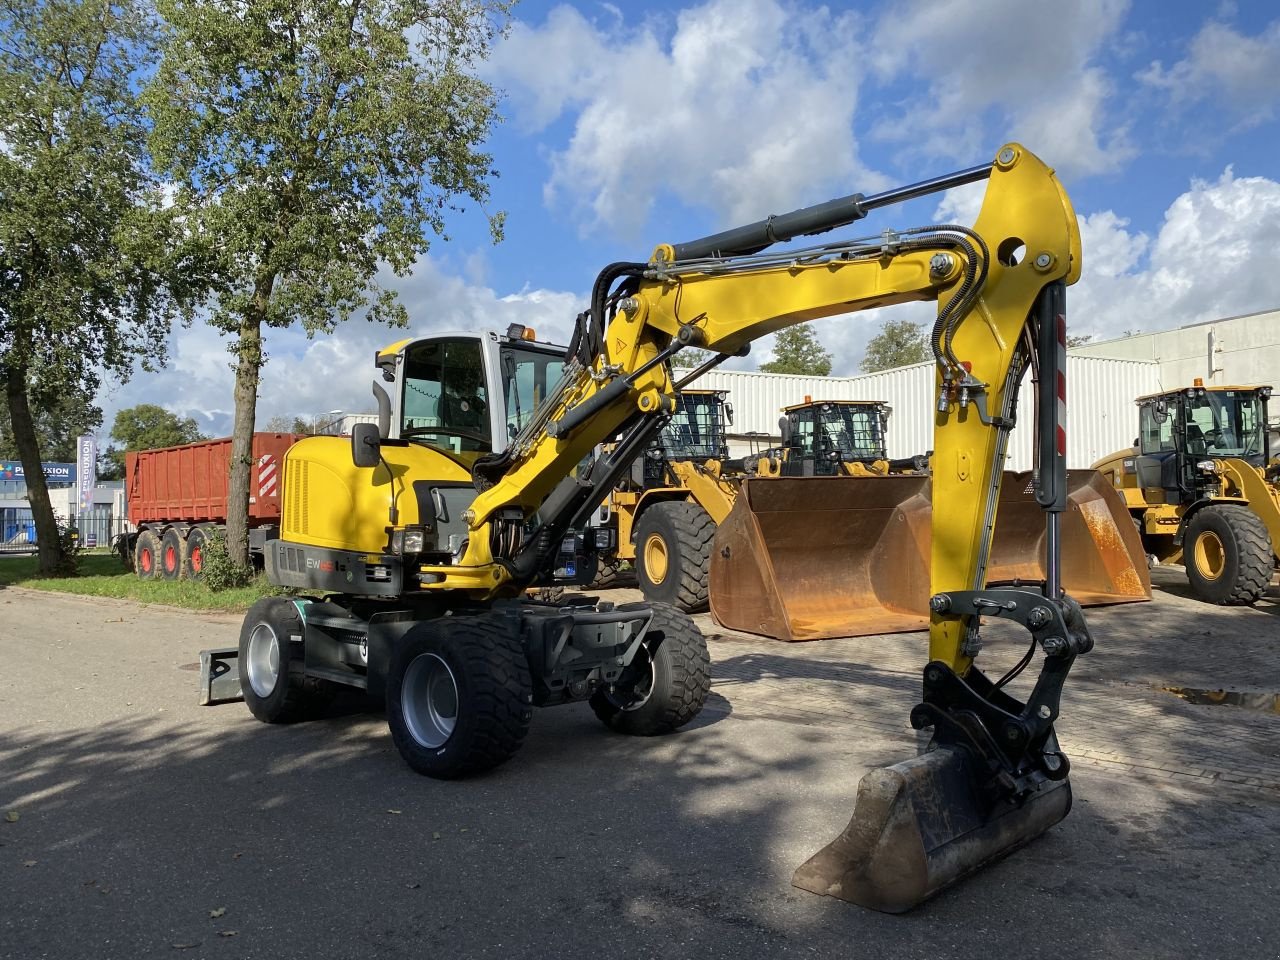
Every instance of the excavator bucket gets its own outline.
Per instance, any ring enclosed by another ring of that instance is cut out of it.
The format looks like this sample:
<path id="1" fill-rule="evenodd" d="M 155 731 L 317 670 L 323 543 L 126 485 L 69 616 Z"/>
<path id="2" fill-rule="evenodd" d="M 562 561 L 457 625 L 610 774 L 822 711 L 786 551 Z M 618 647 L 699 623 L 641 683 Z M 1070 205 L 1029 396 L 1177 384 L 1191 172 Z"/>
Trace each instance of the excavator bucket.
<path id="1" fill-rule="evenodd" d="M 1049 781 L 1018 805 L 983 795 L 978 787 L 982 777 L 972 756 L 965 748 L 952 746 L 935 749 L 892 766 L 872 770 L 860 781 L 853 816 L 843 832 L 795 871 L 792 884 L 810 892 L 835 897 L 884 912 L 900 913 L 910 909 L 955 881 L 1028 842 L 1064 818 L 1072 805 L 1069 780 Z"/>
<path id="2" fill-rule="evenodd" d="M 1062 515 L 1062 579 L 1065 590 L 1081 605 L 1088 606 L 1151 600 L 1152 591 L 1146 556 L 1138 531 L 1121 498 L 1100 472 L 1093 470 L 1068 470 L 1067 475 L 1067 509 Z M 1043 581 L 1046 531 L 1043 512 L 1034 499 L 1031 473 L 1006 473 L 1003 479 L 988 573 L 988 582 Z"/>
<path id="3" fill-rule="evenodd" d="M 931 488 L 926 475 L 878 477 L 757 478 L 744 481 L 735 505 L 716 533 L 710 568 L 710 607 L 716 622 L 729 628 L 790 641 L 923 630 L 928 624 Z M 1151 586 L 1142 543 L 1122 501 L 1097 470 L 1068 470 L 1068 508 L 1062 518 L 1062 568 L 1064 589 L 1084 606 L 1151 599 Z M 1003 479 L 987 581 L 1044 580 L 1045 521 L 1030 489 L 1030 473 L 1007 473 Z"/>
<path id="4" fill-rule="evenodd" d="M 862 478 L 828 477 L 745 479 L 733 508 L 718 528 L 712 550 L 710 604 L 716 622 L 731 628 L 791 641 L 919 630 L 928 626 L 930 518 L 927 476 L 891 476 Z"/>

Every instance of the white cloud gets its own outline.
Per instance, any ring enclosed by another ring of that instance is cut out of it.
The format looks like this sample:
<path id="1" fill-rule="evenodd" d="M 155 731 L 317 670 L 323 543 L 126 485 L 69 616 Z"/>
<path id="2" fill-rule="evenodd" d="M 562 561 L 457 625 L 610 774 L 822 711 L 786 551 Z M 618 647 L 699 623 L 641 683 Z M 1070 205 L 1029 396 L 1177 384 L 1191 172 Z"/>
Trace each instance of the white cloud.
<path id="1" fill-rule="evenodd" d="M 1280 306 L 1280 272 L 1265 267 L 1280 244 L 1280 182 L 1260 177 L 1236 178 L 1229 167 L 1216 182 L 1196 181 L 1169 206 L 1156 238 L 1128 231 L 1128 222 L 1109 210 L 1081 218 L 1085 264 L 1081 280 L 1068 294 L 1073 329 L 1100 338 L 1112 337 L 1127 329 L 1158 330 Z"/>
<path id="2" fill-rule="evenodd" d="M 908 95 L 890 117 L 879 124 L 875 135 L 886 142 L 908 144 L 911 151 L 968 162 L 991 152 L 991 123 L 998 125 L 1000 138 L 1021 140 L 1070 175 L 1117 171 L 1135 153 L 1125 129 L 1110 122 L 1106 108 L 1113 84 L 1095 61 L 1107 42 L 1116 36 L 1128 7 L 1127 0 L 1087 0 L 1060 8 L 1048 17 L 1042 6 L 1020 0 L 965 0 L 943 4 L 925 0 L 889 5 L 867 44 L 874 73 L 884 81 L 906 78 Z"/>
<path id="3" fill-rule="evenodd" d="M 1272 119 L 1274 108 L 1280 100 L 1276 79 L 1280 74 L 1280 19 L 1273 22 L 1256 36 L 1247 36 L 1222 23 L 1209 21 L 1192 40 L 1186 57 L 1167 69 L 1161 61 L 1155 61 L 1137 77 L 1149 86 L 1167 93 L 1174 105 L 1184 105 L 1203 100 L 1212 100 L 1214 105 L 1234 117 L 1242 118 L 1245 126 L 1254 125 Z"/>
<path id="4" fill-rule="evenodd" d="M 550 155 L 551 173 L 543 191 L 549 206 L 569 205 L 586 229 L 603 228 L 626 238 L 634 237 L 654 206 L 669 198 L 712 210 L 723 223 L 753 220 L 811 202 L 821 190 L 876 189 L 888 183 L 861 162 L 852 123 L 858 97 L 858 20 L 856 14 L 766 0 L 714 0 L 680 12 L 668 43 L 657 21 L 627 30 L 616 24 L 601 29 L 567 6 L 555 8 L 541 27 L 518 26 L 494 53 L 491 79 L 509 89 L 522 122 L 539 130 L 570 108 L 579 108 L 568 146 Z"/>

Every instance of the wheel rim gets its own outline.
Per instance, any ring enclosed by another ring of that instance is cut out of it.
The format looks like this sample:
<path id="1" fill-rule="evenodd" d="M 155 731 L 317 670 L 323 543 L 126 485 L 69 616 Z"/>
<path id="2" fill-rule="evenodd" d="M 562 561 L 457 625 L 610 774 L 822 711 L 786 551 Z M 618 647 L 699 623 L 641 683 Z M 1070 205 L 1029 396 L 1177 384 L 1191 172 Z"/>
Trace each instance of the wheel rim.
<path id="1" fill-rule="evenodd" d="M 200 573 L 202 569 L 202 554 L 201 547 L 198 545 L 192 545 L 189 549 L 189 563 L 192 572 L 196 574 Z"/>
<path id="2" fill-rule="evenodd" d="M 171 573 L 176 569 L 177 563 L 177 553 L 171 544 L 165 548 L 164 559 L 164 568 L 166 572 Z"/>
<path id="3" fill-rule="evenodd" d="M 278 638 L 272 627 L 265 623 L 259 623 L 253 628 L 248 645 L 247 673 L 251 689 L 257 695 L 264 698 L 270 696 L 278 683 L 280 668 L 280 650 Z"/>
<path id="4" fill-rule="evenodd" d="M 666 542 L 660 535 L 655 533 L 650 535 L 645 541 L 644 550 L 645 571 L 650 581 L 655 584 L 661 584 L 666 577 L 669 569 L 669 557 Z"/>
<path id="5" fill-rule="evenodd" d="M 153 557 L 150 548 L 144 548 L 140 557 L 140 564 L 143 572 L 148 574 L 152 572 L 153 566 Z"/>
<path id="6" fill-rule="evenodd" d="M 447 663 L 437 655 L 428 653 L 417 656 L 406 670 L 401 689 L 401 704 L 403 716 L 410 735 L 422 746 L 428 749 L 435 749 L 444 745 L 452 735 L 457 723 L 460 698 L 456 681 Z"/>
<path id="7" fill-rule="evenodd" d="M 1194 561 L 1198 572 L 1205 580 L 1216 580 L 1221 576 L 1225 567 L 1226 557 L 1226 551 L 1222 540 L 1215 532 L 1207 530 L 1202 532 L 1196 540 L 1194 551 Z"/>
<path id="8" fill-rule="evenodd" d="M 632 682 L 627 682 L 624 691 L 617 690 L 617 685 L 605 694 L 613 705 L 624 712 L 637 710 L 649 701 L 654 687 L 654 669 L 653 660 L 646 645 L 641 644 L 634 660 L 627 668 L 623 675 L 631 674 L 636 679 Z"/>

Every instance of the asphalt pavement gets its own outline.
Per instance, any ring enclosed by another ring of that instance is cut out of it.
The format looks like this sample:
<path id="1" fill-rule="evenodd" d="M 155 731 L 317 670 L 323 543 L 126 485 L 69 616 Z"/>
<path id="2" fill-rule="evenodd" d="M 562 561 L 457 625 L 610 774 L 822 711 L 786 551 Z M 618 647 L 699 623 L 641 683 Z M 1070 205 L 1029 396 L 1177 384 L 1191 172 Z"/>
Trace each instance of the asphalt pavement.
<path id="1" fill-rule="evenodd" d="M 712 699 L 696 723 L 669 738 L 631 739 L 609 733 L 583 704 L 538 711 L 525 747 L 510 763 L 483 777 L 447 784 L 416 776 L 398 759 L 382 717 L 352 697 L 325 719 L 282 728 L 259 724 L 241 704 L 198 707 L 196 660 L 201 648 L 235 645 L 240 619 L 0 588 L 0 958 L 446 958 L 1113 957 L 1278 958 L 1277 864 L 1280 860 L 1280 670 L 1280 591 L 1253 609 L 1218 610 L 1188 598 L 1179 570 L 1161 570 L 1156 601 L 1089 612 L 1099 647 L 1078 662 L 1065 696 L 1059 734 L 1073 761 L 1074 810 L 1045 836 L 903 917 L 882 915 L 790 887 L 791 872 L 846 824 L 861 774 L 916 752 L 907 721 L 926 647 L 923 633 L 790 645 L 727 632 L 700 616 L 714 658 Z M 1018 658 L 1024 641 L 1014 632 L 991 629 L 985 657 L 990 672 Z M 1220 689 L 1253 694 L 1249 707 L 1187 701 Z"/>

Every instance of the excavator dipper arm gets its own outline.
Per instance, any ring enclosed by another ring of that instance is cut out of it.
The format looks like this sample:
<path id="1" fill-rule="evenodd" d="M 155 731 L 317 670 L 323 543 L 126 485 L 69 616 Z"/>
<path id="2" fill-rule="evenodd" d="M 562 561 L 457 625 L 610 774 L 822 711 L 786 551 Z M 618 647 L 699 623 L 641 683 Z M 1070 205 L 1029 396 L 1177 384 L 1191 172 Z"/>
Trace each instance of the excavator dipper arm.
<path id="1" fill-rule="evenodd" d="M 937 301 L 931 341 L 937 362 L 933 492 L 930 648 L 922 702 L 911 714 L 913 726 L 934 728 L 932 749 L 919 757 L 866 775 L 850 827 L 797 872 L 796 885 L 890 911 L 905 910 L 960 876 L 1036 835 L 1065 816 L 1070 803 L 1067 766 L 1053 732 L 1062 684 L 1073 658 L 1093 645 L 1078 606 L 1061 592 L 1057 518 L 1065 506 L 1065 287 L 1077 280 L 1081 266 L 1080 234 L 1069 200 L 1050 169 L 1019 144 L 1007 144 L 990 164 L 871 198 L 856 195 L 686 244 L 660 245 L 647 263 L 610 265 L 596 283 L 591 310 L 582 316 L 562 390 L 502 455 L 476 465 L 479 492 L 468 517 L 471 534 L 461 566 L 439 568 L 440 588 L 466 587 L 488 597 L 522 586 L 569 527 L 591 510 L 674 408 L 677 391 L 667 360 L 686 345 L 725 355 L 742 353 L 755 339 L 799 323 L 912 301 Z M 1019 385 L 1029 365 L 1038 369 L 1039 459 L 1037 498 L 1048 516 L 1048 578 L 1041 589 L 987 585 L 986 570 L 1008 436 L 1014 422 Z M 871 208 L 987 178 L 982 209 L 974 227 L 932 226 L 779 253 L 769 249 L 773 242 L 854 222 Z M 975 668 L 983 615 L 1017 620 L 1031 632 L 1032 646 L 1016 674 L 1040 646 L 1045 664 L 1026 704 Z M 573 469 L 601 442 L 621 434 L 621 442 L 580 477 Z"/>

